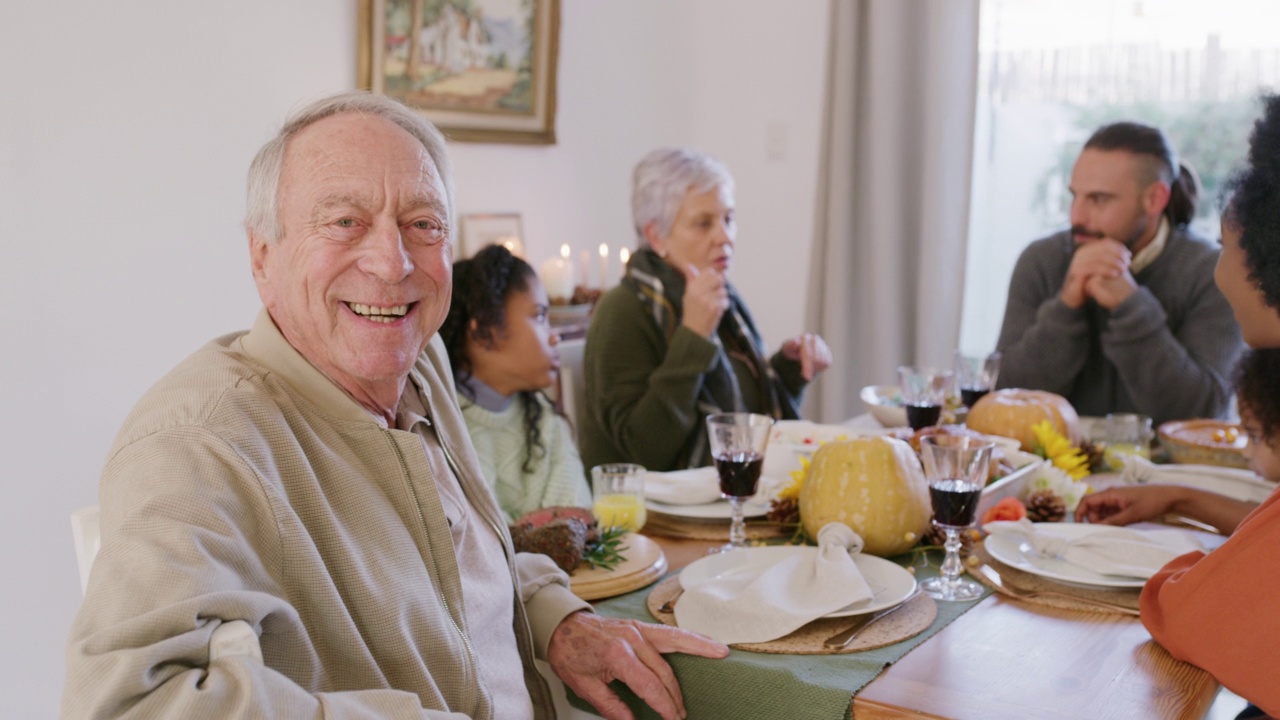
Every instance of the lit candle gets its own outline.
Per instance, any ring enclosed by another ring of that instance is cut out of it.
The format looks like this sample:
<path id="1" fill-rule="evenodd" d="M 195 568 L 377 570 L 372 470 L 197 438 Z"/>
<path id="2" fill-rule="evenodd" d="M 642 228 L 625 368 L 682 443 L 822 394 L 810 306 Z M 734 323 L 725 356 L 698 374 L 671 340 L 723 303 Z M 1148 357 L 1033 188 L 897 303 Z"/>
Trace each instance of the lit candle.
<path id="1" fill-rule="evenodd" d="M 629 261 L 630 255 L 629 249 L 625 247 L 619 249 L 619 259 L 621 267 L 621 275 L 625 277 L 627 270 L 627 266 Z"/>
<path id="2" fill-rule="evenodd" d="M 599 247 L 600 263 L 600 282 L 599 286 L 601 290 L 606 290 L 610 279 L 609 266 L 609 249 L 607 244 L 601 243 Z"/>
<path id="3" fill-rule="evenodd" d="M 574 286 L 573 267 L 570 261 L 570 250 L 568 244 L 561 245 L 560 257 L 554 257 L 547 260 L 540 266 L 539 276 L 549 298 L 554 302 L 559 300 L 566 304 L 573 295 Z"/>
<path id="4" fill-rule="evenodd" d="M 524 258 L 524 248 L 522 242 L 518 236 L 510 235 L 498 239 L 497 243 L 502 245 L 513 255 L 517 257 Z"/>

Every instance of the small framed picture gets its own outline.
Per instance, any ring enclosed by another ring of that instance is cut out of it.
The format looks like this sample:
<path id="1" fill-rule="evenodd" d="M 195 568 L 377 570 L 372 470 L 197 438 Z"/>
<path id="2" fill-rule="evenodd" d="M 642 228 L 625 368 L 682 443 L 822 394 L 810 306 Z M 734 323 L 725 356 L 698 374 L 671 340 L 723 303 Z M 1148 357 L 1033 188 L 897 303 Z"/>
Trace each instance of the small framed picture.
<path id="1" fill-rule="evenodd" d="M 515 255 L 522 258 L 525 254 L 520 213 L 507 213 L 481 213 L 461 214 L 459 222 L 460 230 L 456 256 L 458 260 L 469 257 L 484 247 L 491 244 L 499 244 L 504 246 Z"/>

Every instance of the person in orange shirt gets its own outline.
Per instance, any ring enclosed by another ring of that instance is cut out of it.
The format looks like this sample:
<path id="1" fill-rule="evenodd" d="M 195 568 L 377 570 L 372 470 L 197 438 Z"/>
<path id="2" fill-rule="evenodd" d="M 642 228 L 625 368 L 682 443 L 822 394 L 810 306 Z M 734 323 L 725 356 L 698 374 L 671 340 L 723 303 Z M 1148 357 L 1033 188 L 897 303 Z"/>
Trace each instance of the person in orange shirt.
<path id="1" fill-rule="evenodd" d="M 1142 621 L 1153 637 L 1175 657 L 1209 670 L 1221 683 L 1252 703 L 1239 718 L 1280 717 L 1280 686 L 1275 677 L 1275 660 L 1280 644 L 1280 614 L 1275 613 L 1275 598 L 1280 595 L 1280 573 L 1276 573 L 1273 555 L 1280 542 L 1280 493 L 1274 492 L 1253 510 L 1207 493 L 1182 503 L 1159 486 L 1098 494 L 1077 509 L 1077 518 L 1123 525 L 1172 509 L 1205 519 L 1232 536 L 1209 555 L 1197 552 L 1176 558 L 1146 583 L 1141 598 Z M 1231 200 L 1222 222 L 1222 249 L 1214 279 L 1229 302 L 1247 344 L 1256 349 L 1243 362 L 1237 374 L 1241 413 L 1251 437 L 1248 451 L 1253 468 L 1270 481 L 1280 480 L 1280 313 L 1280 94 L 1264 98 L 1264 110 L 1251 135 L 1247 166 L 1231 181 Z"/>

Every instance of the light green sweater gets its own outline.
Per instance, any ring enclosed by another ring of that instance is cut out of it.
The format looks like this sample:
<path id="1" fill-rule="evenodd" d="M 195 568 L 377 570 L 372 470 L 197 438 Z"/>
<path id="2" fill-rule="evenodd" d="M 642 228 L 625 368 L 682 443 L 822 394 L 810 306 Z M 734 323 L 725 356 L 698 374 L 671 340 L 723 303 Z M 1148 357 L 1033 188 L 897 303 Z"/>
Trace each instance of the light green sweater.
<path id="1" fill-rule="evenodd" d="M 524 470 L 526 435 L 524 424 L 524 402 L 518 395 L 503 411 L 493 412 L 461 398 L 464 419 L 477 453 L 485 480 L 495 495 L 508 523 L 527 512 L 543 507 L 565 505 L 591 507 L 591 493 L 585 480 L 583 466 L 566 421 L 539 395 L 538 401 L 543 405 L 543 413 L 539 421 L 539 430 L 545 451 L 540 454 L 535 451 L 530 472 Z"/>

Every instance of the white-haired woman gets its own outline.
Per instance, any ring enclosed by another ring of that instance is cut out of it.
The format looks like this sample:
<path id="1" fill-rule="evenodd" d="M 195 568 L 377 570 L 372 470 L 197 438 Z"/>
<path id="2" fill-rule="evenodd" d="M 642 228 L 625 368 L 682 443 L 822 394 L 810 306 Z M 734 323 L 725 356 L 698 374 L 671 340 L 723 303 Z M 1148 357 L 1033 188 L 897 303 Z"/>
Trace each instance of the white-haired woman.
<path id="1" fill-rule="evenodd" d="M 831 353 L 820 336 L 805 333 L 787 340 L 773 357 L 766 359 L 763 343 L 746 306 L 727 279 L 735 250 L 734 184 L 726 168 L 715 159 L 689 149 L 653 150 L 636 166 L 633 177 L 632 211 L 640 246 L 629 262 L 623 282 L 600 299 L 588 332 L 585 352 L 587 413 L 579 432 L 586 467 L 608 462 L 637 462 L 652 470 L 668 470 L 705 465 L 710 459 L 703 418 L 714 412 L 751 411 L 782 418 L 796 418 L 804 385 L 831 363 Z"/>

